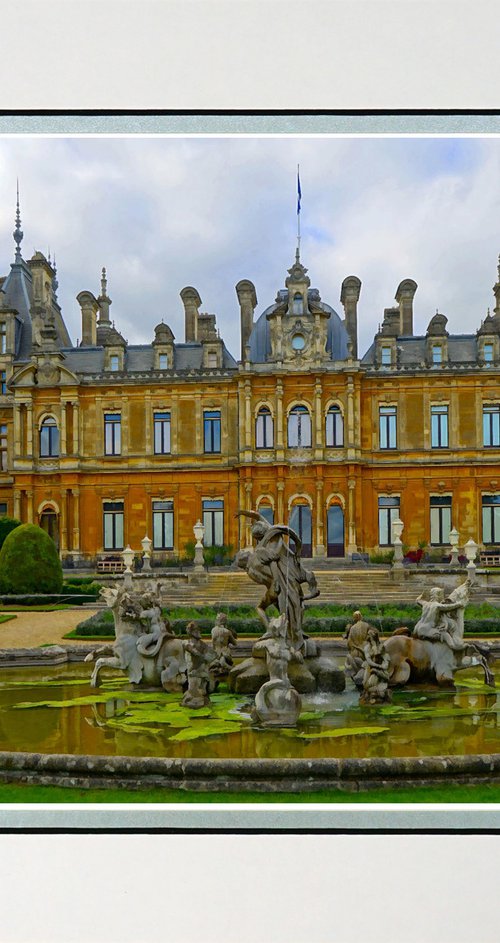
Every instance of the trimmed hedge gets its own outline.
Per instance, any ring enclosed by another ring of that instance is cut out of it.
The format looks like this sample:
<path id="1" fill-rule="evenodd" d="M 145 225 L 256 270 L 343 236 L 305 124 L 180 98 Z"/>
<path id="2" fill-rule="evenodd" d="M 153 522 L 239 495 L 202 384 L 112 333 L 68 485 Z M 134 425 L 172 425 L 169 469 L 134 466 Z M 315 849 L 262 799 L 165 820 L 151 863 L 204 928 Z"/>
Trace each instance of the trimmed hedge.
<path id="1" fill-rule="evenodd" d="M 0 551 L 0 594 L 38 594 L 43 593 L 56 594 L 60 593 L 63 583 L 62 565 L 53 540 L 42 528 L 33 524 L 21 524 L 8 534 Z"/>
<path id="2" fill-rule="evenodd" d="M 21 523 L 19 520 L 5 516 L 5 517 L 0 518 L 0 550 L 6 538 L 11 531 L 18 527 Z"/>

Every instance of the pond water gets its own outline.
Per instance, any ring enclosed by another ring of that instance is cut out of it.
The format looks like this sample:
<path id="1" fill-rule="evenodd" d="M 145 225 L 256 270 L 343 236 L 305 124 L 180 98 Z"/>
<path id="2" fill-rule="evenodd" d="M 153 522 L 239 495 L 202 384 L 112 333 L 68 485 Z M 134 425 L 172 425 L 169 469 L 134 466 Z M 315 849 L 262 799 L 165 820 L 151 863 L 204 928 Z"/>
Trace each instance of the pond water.
<path id="1" fill-rule="evenodd" d="M 303 696 L 303 711 L 297 729 L 267 730 L 252 727 L 248 711 L 253 700 L 228 693 L 222 688 L 212 698 L 211 706 L 199 712 L 180 708 L 181 695 L 132 690 L 122 675 L 111 676 L 98 691 L 89 686 L 90 666 L 78 663 L 70 666 L 3 669 L 0 674 L 0 751 L 79 754 L 219 758 L 418 757 L 422 756 L 500 753 L 500 700 L 497 692 L 485 687 L 476 669 L 458 674 L 456 690 L 409 688 L 394 692 L 392 704 L 373 707 L 359 706 L 358 693 L 350 684 L 343 694 Z M 500 690 L 500 665 L 496 681 Z"/>

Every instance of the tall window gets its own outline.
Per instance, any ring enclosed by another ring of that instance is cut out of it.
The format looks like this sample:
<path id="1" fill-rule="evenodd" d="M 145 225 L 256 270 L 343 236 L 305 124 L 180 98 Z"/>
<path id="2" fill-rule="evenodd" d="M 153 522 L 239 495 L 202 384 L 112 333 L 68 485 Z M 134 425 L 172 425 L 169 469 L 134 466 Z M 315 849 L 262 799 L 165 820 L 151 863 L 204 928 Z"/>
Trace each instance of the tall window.
<path id="1" fill-rule="evenodd" d="M 113 372 L 118 372 L 119 370 L 119 356 L 117 355 L 111 355 L 110 358 L 110 370 Z"/>
<path id="2" fill-rule="evenodd" d="M 379 407 L 379 429 L 380 449 L 396 449 L 397 445 L 397 410 L 395 406 Z"/>
<path id="3" fill-rule="evenodd" d="M 302 405 L 296 405 L 290 412 L 288 419 L 288 447 L 311 447 L 311 419 L 308 409 Z"/>
<path id="4" fill-rule="evenodd" d="M 159 368 L 160 370 L 164 370 L 168 369 L 168 355 L 165 353 L 160 353 L 159 356 Z"/>
<path id="5" fill-rule="evenodd" d="M 448 448 L 448 406 L 439 404 L 431 406 L 431 448 Z"/>
<path id="6" fill-rule="evenodd" d="M 205 528 L 204 539 L 205 546 L 222 546 L 224 543 L 224 504 L 223 500 L 207 500 L 202 501 L 203 523 Z"/>
<path id="7" fill-rule="evenodd" d="M 154 450 L 155 454 L 169 454 L 171 451 L 171 417 L 170 412 L 154 412 Z"/>
<path id="8" fill-rule="evenodd" d="M 268 449 L 273 448 L 273 420 L 271 412 L 268 407 L 261 407 L 256 418 L 256 449 Z"/>
<path id="9" fill-rule="evenodd" d="M 449 536 L 451 528 L 452 500 L 452 496 L 430 496 L 430 523 L 431 545 L 438 545 L 449 544 Z"/>
<path id="10" fill-rule="evenodd" d="M 0 517 L 2 517 L 7 516 L 7 509 L 8 511 L 7 503 L 0 503 Z"/>
<path id="11" fill-rule="evenodd" d="M 121 414 L 115 413 L 113 414 L 105 414 L 104 419 L 105 447 L 105 455 L 121 455 Z"/>
<path id="12" fill-rule="evenodd" d="M 4 370 L 0 371 L 0 394 L 5 395 L 7 391 L 6 380 L 6 372 L 7 371 Z"/>
<path id="13" fill-rule="evenodd" d="M 6 322 L 1 321 L 0 324 L 0 354 L 5 354 L 7 351 L 7 327 Z"/>
<path id="14" fill-rule="evenodd" d="M 395 497 L 380 496 L 378 501 L 379 537 L 379 546 L 393 546 L 392 533 L 392 525 L 393 521 L 398 519 L 400 510 L 400 500 L 399 496 Z"/>
<path id="15" fill-rule="evenodd" d="M 269 503 L 263 503 L 258 506 L 258 511 L 261 516 L 264 517 L 267 522 L 272 525 L 274 524 L 274 509 Z"/>
<path id="16" fill-rule="evenodd" d="M 500 494 L 482 495 L 482 538 L 484 544 L 500 544 Z"/>
<path id="17" fill-rule="evenodd" d="M 59 432 L 56 421 L 53 417 L 47 417 L 42 423 L 40 429 L 40 457 L 57 457 L 59 454 Z"/>
<path id="18" fill-rule="evenodd" d="M 103 546 L 105 550 L 119 550 L 123 549 L 124 543 L 124 501 L 117 501 L 113 502 L 103 502 Z"/>
<path id="19" fill-rule="evenodd" d="M 483 406 L 483 445 L 486 447 L 500 447 L 500 404 L 488 405 Z"/>
<path id="20" fill-rule="evenodd" d="M 329 409 L 326 415 L 326 447 L 343 447 L 343 417 L 339 406 L 333 405 Z"/>
<path id="21" fill-rule="evenodd" d="M 173 501 L 153 501 L 153 545 L 154 549 L 163 550 L 168 550 L 173 549 L 174 543 L 174 508 Z"/>
<path id="22" fill-rule="evenodd" d="M 483 347 L 483 357 L 485 362 L 493 362 L 493 343 L 485 343 Z"/>
<path id="23" fill-rule="evenodd" d="M 293 314 L 298 315 L 303 314 L 303 299 L 301 293 L 295 293 L 293 300 Z"/>
<path id="24" fill-rule="evenodd" d="M 390 346 L 383 346 L 381 349 L 381 365 L 391 365 L 392 359 L 392 351 Z"/>
<path id="25" fill-rule="evenodd" d="M 8 471 L 8 454 L 7 425 L 3 423 L 0 427 L 0 471 Z"/>
<path id="26" fill-rule="evenodd" d="M 220 411 L 204 411 L 204 453 L 221 453 L 221 415 Z"/>
<path id="27" fill-rule="evenodd" d="M 442 347 L 439 343 L 432 346 L 432 364 L 441 364 L 443 359 L 443 354 Z"/>

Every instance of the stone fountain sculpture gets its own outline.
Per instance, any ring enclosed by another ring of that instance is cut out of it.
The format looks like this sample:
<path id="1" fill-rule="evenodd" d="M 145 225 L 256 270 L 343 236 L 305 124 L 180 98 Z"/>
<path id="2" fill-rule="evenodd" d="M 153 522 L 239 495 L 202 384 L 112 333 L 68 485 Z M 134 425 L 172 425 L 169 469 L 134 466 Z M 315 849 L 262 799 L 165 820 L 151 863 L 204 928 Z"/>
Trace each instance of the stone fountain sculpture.
<path id="1" fill-rule="evenodd" d="M 129 680 L 132 684 L 154 687 L 161 687 L 170 692 L 182 692 L 186 685 L 186 662 L 182 642 L 174 636 L 167 621 L 163 620 L 158 586 L 156 592 L 133 592 L 124 587 L 116 588 L 103 587 L 100 593 L 113 613 L 116 640 L 111 648 L 111 654 L 103 657 L 104 648 L 87 656 L 86 660 L 97 658 L 90 682 L 91 686 L 98 687 L 100 679 L 100 673 L 103 668 L 117 668 L 127 672 Z"/>
<path id="2" fill-rule="evenodd" d="M 398 629 L 382 643 L 384 655 L 388 657 L 388 682 L 391 687 L 404 685 L 409 682 L 428 682 L 452 686 L 456 671 L 477 666 L 482 669 L 486 686 L 495 687 L 494 676 L 488 664 L 489 646 L 464 640 L 464 612 L 469 599 L 470 585 L 468 580 L 459 584 L 446 598 L 443 588 L 431 587 L 420 595 L 417 600 L 422 609 L 422 614 L 411 634 L 408 628 Z M 365 656 L 362 665 L 362 673 L 358 671 L 350 674 L 357 686 L 365 689 L 364 679 L 367 661 Z"/>
<path id="3" fill-rule="evenodd" d="M 299 651 L 293 648 L 289 641 L 285 613 L 269 621 L 269 630 L 255 645 L 256 651 L 265 653 L 269 680 L 262 685 L 255 697 L 255 703 L 251 713 L 252 719 L 263 726 L 295 726 L 301 710 L 301 697 L 292 685 L 288 676 L 288 668 L 291 661 L 303 662 L 303 657 Z"/>
<path id="4" fill-rule="evenodd" d="M 182 642 L 186 658 L 187 666 L 188 688 L 183 697 L 182 705 L 196 709 L 204 707 L 210 703 L 210 694 L 215 688 L 215 683 L 213 675 L 210 669 L 216 656 L 214 650 L 202 640 L 200 631 L 193 621 L 186 626 L 187 640 Z"/>
<path id="5" fill-rule="evenodd" d="M 285 524 L 272 525 L 256 511 L 240 511 L 237 516 L 249 517 L 253 522 L 251 533 L 256 543 L 254 547 L 240 551 L 236 558 L 236 564 L 247 572 L 249 577 L 264 588 L 264 594 L 257 607 L 257 613 L 267 633 L 272 630 L 266 611 L 272 605 L 277 608 L 286 628 L 286 638 L 291 651 L 302 657 L 290 659 L 288 670 L 291 682 L 299 693 L 309 693 L 317 690 L 342 691 L 345 686 L 344 673 L 336 667 L 333 659 L 321 656 L 318 644 L 304 634 L 302 626 L 304 603 L 318 596 L 319 592 L 314 574 L 303 567 L 300 559 L 301 541 L 297 533 Z M 246 659 L 230 671 L 228 678 L 230 691 L 254 695 L 269 678 L 269 669 L 266 656 L 266 649 L 258 641 L 252 649 L 252 657 Z M 309 588 L 306 595 L 302 589 L 305 584 Z M 260 642 L 268 639 L 269 635 L 265 633 Z"/>
<path id="6" fill-rule="evenodd" d="M 215 623 L 211 631 L 212 646 L 215 653 L 215 658 L 211 666 L 211 670 L 218 680 L 225 678 L 234 664 L 231 652 L 231 648 L 237 644 L 237 634 L 227 624 L 227 617 L 225 613 L 218 613 L 216 617 Z"/>

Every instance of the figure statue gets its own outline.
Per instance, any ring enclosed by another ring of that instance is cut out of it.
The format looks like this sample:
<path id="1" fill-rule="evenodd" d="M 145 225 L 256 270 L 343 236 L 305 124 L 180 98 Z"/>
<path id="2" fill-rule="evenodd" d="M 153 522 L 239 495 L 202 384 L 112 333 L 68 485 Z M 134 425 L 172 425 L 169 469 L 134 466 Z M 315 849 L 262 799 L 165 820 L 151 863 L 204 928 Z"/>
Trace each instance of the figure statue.
<path id="1" fill-rule="evenodd" d="M 428 600 L 423 594 L 418 597 L 417 602 L 422 608 L 422 616 L 415 626 L 412 634 L 417 638 L 443 642 L 454 651 L 463 651 L 465 647 L 464 640 L 464 611 L 469 599 L 469 582 L 465 581 L 455 589 L 445 602 L 444 590 L 439 587 L 430 588 Z"/>
<path id="2" fill-rule="evenodd" d="M 303 602 L 319 595 L 316 579 L 312 571 L 308 571 L 303 568 L 300 561 L 301 539 L 293 529 L 286 525 L 272 525 L 256 511 L 239 511 L 237 515 L 247 517 L 255 521 L 250 531 L 257 542 L 256 548 L 239 551 L 236 558 L 237 565 L 246 571 L 249 577 L 258 584 L 265 586 L 266 591 L 257 608 L 257 612 L 266 629 L 270 626 L 266 613 L 268 607 L 274 604 L 285 618 L 289 640 L 293 648 L 306 654 L 316 655 L 316 648 L 302 632 Z M 309 586 L 309 593 L 305 597 L 302 588 L 303 583 Z"/>
<path id="3" fill-rule="evenodd" d="M 348 652 L 345 663 L 344 670 L 347 676 L 352 678 L 356 685 L 361 686 L 363 678 L 364 670 L 363 666 L 364 660 L 364 646 L 369 632 L 373 627 L 367 622 L 363 620 L 362 613 L 357 609 L 353 614 L 353 622 L 346 627 L 343 637 L 347 642 Z"/>
<path id="4" fill-rule="evenodd" d="M 183 644 L 187 665 L 188 688 L 183 697 L 182 705 L 193 708 L 201 708 L 210 703 L 209 693 L 214 688 L 209 666 L 213 663 L 215 651 L 202 640 L 200 631 L 194 622 L 189 622 L 186 628 L 188 638 Z"/>
<path id="5" fill-rule="evenodd" d="M 116 640 L 112 647 L 112 655 L 103 658 L 104 649 L 99 652 L 90 681 L 91 687 L 99 686 L 99 676 L 102 668 L 116 668 L 126 671 L 131 683 L 163 688 L 171 692 L 183 691 L 186 683 L 186 666 L 182 642 L 175 638 L 168 623 L 162 619 L 159 594 L 148 592 L 142 594 L 120 589 L 103 587 L 101 594 L 113 612 Z M 87 655 L 86 660 L 93 660 L 98 653 L 94 652 Z"/>
<path id="6" fill-rule="evenodd" d="M 219 678 L 224 677 L 233 665 L 233 660 L 230 649 L 233 646 L 237 644 L 237 634 L 227 626 L 227 617 L 225 613 L 218 613 L 216 617 L 215 624 L 211 630 L 212 646 L 216 654 L 216 658 L 211 667 L 212 672 Z"/>
<path id="7" fill-rule="evenodd" d="M 253 720 L 265 726 L 295 726 L 301 710 L 301 697 L 291 684 L 288 675 L 288 665 L 292 660 L 303 661 L 303 655 L 289 644 L 287 629 L 286 616 L 283 612 L 280 616 L 269 620 L 268 632 L 256 643 L 256 647 L 265 653 L 269 677 L 269 681 L 265 682 L 255 696 L 255 705 L 251 712 Z"/>
<path id="8" fill-rule="evenodd" d="M 391 671 L 391 659 L 380 640 L 378 632 L 373 626 L 369 628 L 363 650 L 364 655 L 362 684 L 363 692 L 360 698 L 360 704 L 370 705 L 392 701 L 389 687 Z"/>

